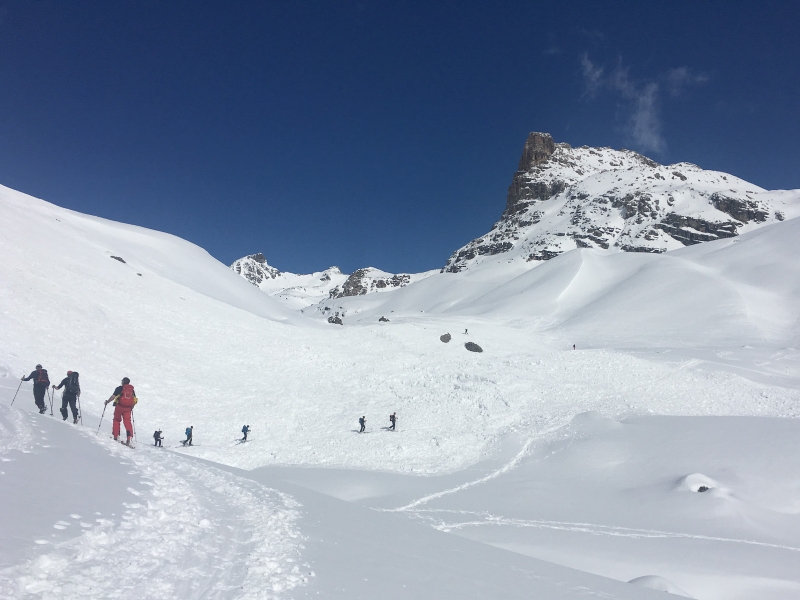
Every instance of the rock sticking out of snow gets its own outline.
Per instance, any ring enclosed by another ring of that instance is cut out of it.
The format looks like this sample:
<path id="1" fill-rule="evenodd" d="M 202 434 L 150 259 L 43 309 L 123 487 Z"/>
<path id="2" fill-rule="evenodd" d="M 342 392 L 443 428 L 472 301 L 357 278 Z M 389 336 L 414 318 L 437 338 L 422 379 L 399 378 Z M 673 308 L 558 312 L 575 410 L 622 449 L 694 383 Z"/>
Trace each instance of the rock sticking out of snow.
<path id="1" fill-rule="evenodd" d="M 479 345 L 472 342 L 468 342 L 465 344 L 465 348 L 469 351 L 478 353 L 483 352 L 483 350 Z"/>
<path id="2" fill-rule="evenodd" d="M 440 336 L 440 341 L 444 343 L 449 343 L 450 339 L 451 341 L 451 336 L 449 333 L 443 334 L 445 335 Z"/>
<path id="3" fill-rule="evenodd" d="M 333 324 L 343 325 L 343 322 L 341 318 L 333 315 L 328 317 L 327 322 Z"/>
<path id="4" fill-rule="evenodd" d="M 639 586 L 688 598 L 693 598 L 691 596 L 672 583 L 668 580 L 662 577 L 654 575 L 649 575 L 632 579 L 628 583 Z"/>
<path id="5" fill-rule="evenodd" d="M 382 316 L 379 318 L 379 322 L 389 322 L 389 319 L 384 316 Z"/>
<path id="6" fill-rule="evenodd" d="M 693 492 L 705 492 L 719 487 L 718 483 L 714 480 L 700 473 L 694 473 L 685 477 L 681 480 L 680 487 Z"/>

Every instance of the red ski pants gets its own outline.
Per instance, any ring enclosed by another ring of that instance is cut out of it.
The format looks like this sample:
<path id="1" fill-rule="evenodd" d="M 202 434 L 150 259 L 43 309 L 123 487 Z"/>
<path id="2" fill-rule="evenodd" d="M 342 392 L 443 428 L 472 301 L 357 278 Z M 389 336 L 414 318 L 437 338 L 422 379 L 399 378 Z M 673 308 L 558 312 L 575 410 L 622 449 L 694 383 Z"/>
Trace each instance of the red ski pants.
<path id="1" fill-rule="evenodd" d="M 131 419 L 132 406 L 123 406 L 119 404 L 115 406 L 112 432 L 115 439 L 120 435 L 120 422 L 124 421 L 127 437 L 129 440 L 133 435 L 133 429 Z"/>

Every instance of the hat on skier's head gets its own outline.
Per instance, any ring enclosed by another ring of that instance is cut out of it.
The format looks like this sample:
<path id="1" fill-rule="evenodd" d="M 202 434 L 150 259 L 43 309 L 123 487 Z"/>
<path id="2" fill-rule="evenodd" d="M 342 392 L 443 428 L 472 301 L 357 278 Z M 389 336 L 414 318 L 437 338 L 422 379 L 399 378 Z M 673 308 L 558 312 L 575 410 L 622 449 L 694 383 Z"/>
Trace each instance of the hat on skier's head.
<path id="1" fill-rule="evenodd" d="M 122 380 L 122 384 L 128 384 L 130 383 L 130 379 L 126 377 L 125 376 Z"/>
<path id="2" fill-rule="evenodd" d="M 71 375 L 73 372 L 74 371 L 68 370 L 67 373 L 67 375 Z"/>
<path id="3" fill-rule="evenodd" d="M 37 369 L 41 369 L 43 368 L 41 364 L 37 364 L 35 368 Z"/>

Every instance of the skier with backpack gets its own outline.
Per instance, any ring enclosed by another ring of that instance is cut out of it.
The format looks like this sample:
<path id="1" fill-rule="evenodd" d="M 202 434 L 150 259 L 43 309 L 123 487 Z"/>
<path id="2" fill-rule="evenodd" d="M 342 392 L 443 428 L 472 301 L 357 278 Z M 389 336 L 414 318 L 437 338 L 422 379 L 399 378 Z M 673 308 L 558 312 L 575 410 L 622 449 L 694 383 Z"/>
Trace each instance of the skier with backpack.
<path id="1" fill-rule="evenodd" d="M 46 411 L 46 406 L 44 401 L 45 395 L 50 383 L 47 370 L 43 368 L 41 364 L 37 364 L 35 370 L 28 376 L 22 378 L 22 381 L 26 381 L 33 380 L 33 391 L 35 402 L 40 414 L 44 414 Z"/>
<path id="2" fill-rule="evenodd" d="M 393 413 L 393 414 L 389 416 L 389 419 L 391 424 L 389 428 L 389 430 L 395 431 L 397 417 L 396 416 L 396 412 Z"/>
<path id="3" fill-rule="evenodd" d="M 365 416 L 363 416 L 359 418 L 359 422 L 360 428 L 359 433 L 361 433 L 365 432 L 365 428 L 366 420 Z"/>
<path id="4" fill-rule="evenodd" d="M 73 418 L 73 423 L 77 425 L 78 419 L 78 411 L 76 405 L 77 399 L 80 395 L 79 372 L 67 371 L 67 375 L 58 386 L 52 386 L 54 390 L 59 390 L 64 386 L 64 391 L 62 394 L 62 405 L 60 412 L 65 422 L 68 416 L 67 406 L 69 406 L 71 410 Z"/>
<path id="5" fill-rule="evenodd" d="M 240 441 L 242 442 L 246 442 L 247 440 L 247 436 L 250 430 L 250 429 L 249 425 L 244 425 L 242 429 L 243 437 Z"/>
<path id="6" fill-rule="evenodd" d="M 158 447 L 162 447 L 162 441 L 163 439 L 162 430 L 156 430 L 153 435 L 154 441 L 154 446 Z"/>
<path id="7" fill-rule="evenodd" d="M 135 394 L 134 388 L 130 383 L 130 379 L 125 377 L 109 399 L 105 401 L 105 404 L 112 402 L 115 409 L 112 431 L 114 441 L 117 440 L 120 434 L 120 423 L 124 421 L 127 437 L 125 444 L 129 446 L 134 434 L 133 427 L 131 421 L 131 413 L 138 400 Z"/>
<path id="8" fill-rule="evenodd" d="M 192 444 L 193 426 L 190 426 L 186 428 L 185 433 L 187 439 L 182 441 L 181 442 L 183 446 L 188 446 L 186 445 L 192 446 Z"/>

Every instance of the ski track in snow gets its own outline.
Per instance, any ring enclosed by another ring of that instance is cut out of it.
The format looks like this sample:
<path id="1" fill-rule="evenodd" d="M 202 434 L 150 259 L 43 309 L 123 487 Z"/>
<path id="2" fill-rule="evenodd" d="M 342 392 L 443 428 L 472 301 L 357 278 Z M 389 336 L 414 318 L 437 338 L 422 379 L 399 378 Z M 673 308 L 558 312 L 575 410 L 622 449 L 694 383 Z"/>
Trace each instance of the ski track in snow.
<path id="1" fill-rule="evenodd" d="M 51 550 L 21 564 L 0 571 L 0 598 L 79 599 L 145 598 L 150 599 L 201 598 L 239 598 L 249 600 L 277 598 L 308 579 L 310 568 L 299 561 L 302 539 L 296 528 L 299 507 L 291 498 L 259 484 L 164 451 L 148 448 L 128 449 L 110 440 L 97 439 L 102 448 L 118 457 L 142 478 L 140 488 L 128 490 L 140 500 L 124 504 L 124 513 L 119 521 L 101 518 L 79 536 L 54 546 Z M 5 453 L 13 440 L 24 445 L 31 436 L 30 427 L 24 427 L 24 414 L 12 410 L 17 431 L 0 430 L 1 449 Z"/>
<path id="2" fill-rule="evenodd" d="M 635 538 L 677 538 L 743 544 L 771 548 L 796 552 L 800 552 L 800 548 L 792 546 L 746 539 L 730 538 L 687 533 L 623 527 L 588 523 L 516 519 L 493 515 L 489 513 L 448 509 L 422 509 L 412 511 L 417 517 L 431 522 L 433 527 L 441 531 L 448 532 L 469 527 L 494 526 L 503 526 L 537 528 L 587 533 L 594 535 Z M 430 516 L 437 514 L 448 514 L 483 517 L 481 520 L 458 522 L 449 522 Z"/>
<path id="3" fill-rule="evenodd" d="M 531 446 L 534 442 L 542 440 L 539 436 L 527 440 L 520 451 L 507 463 L 498 469 L 485 476 L 448 489 L 425 496 L 399 508 L 391 509 L 382 509 L 386 512 L 402 512 L 411 511 L 418 506 L 425 504 L 429 501 L 443 497 L 486 482 L 512 470 L 523 460 L 528 453 Z"/>

